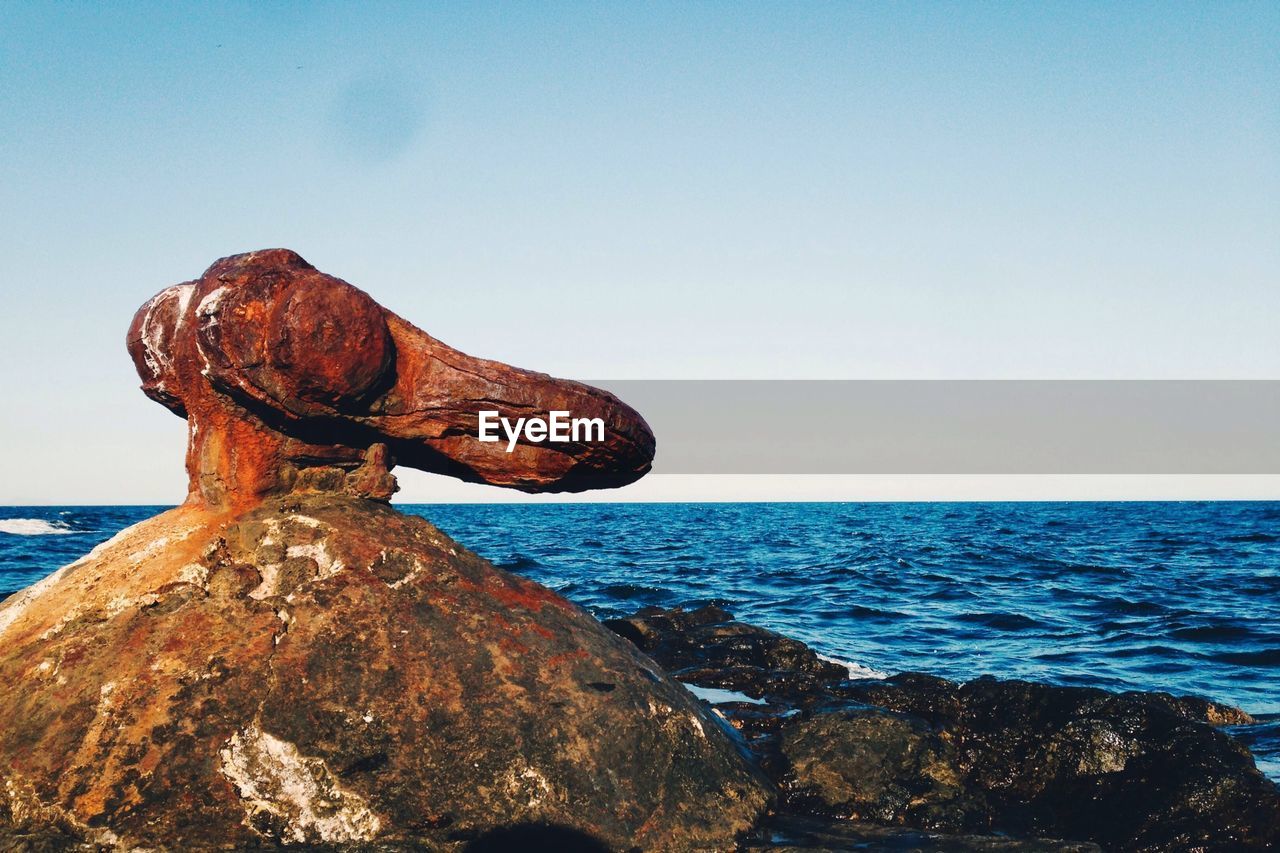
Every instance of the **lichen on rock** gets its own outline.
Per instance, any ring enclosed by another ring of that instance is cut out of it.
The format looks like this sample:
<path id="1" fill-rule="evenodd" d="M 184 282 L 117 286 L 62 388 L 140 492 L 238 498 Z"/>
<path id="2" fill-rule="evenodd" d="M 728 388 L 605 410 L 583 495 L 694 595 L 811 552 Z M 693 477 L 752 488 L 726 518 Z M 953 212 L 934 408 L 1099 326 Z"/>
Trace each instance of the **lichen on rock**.
<path id="1" fill-rule="evenodd" d="M 346 790 L 321 759 L 303 757 L 293 744 L 275 737 L 255 723 L 230 737 L 221 752 L 221 774 L 235 785 L 244 803 L 247 823 L 265 836 L 287 843 L 348 842 L 374 840 L 383 825 L 361 797 Z"/>

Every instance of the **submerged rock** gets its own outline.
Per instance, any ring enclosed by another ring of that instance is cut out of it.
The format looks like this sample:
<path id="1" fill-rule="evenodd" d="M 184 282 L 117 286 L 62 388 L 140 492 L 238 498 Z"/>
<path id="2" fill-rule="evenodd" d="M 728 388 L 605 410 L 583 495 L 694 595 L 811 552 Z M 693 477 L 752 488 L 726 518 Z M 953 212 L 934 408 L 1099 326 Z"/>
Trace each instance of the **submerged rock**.
<path id="1" fill-rule="evenodd" d="M 370 500 L 314 493 L 273 498 L 245 513 L 226 515 L 182 507 L 137 525 L 0 608 L 0 763 L 0 818 L 14 842 L 23 833 L 88 841 L 122 849 L 275 844 L 413 844 L 450 848 L 515 825 L 562 827 L 615 849 L 723 848 L 756 823 L 772 796 L 768 784 L 749 764 L 717 718 L 629 644 L 544 587 L 496 569 L 425 522 Z"/>
<path id="2" fill-rule="evenodd" d="M 720 607 L 692 610 L 648 608 L 608 626 L 632 640 L 685 683 L 731 689 L 764 703 L 720 703 L 716 708 L 743 734 L 761 765 L 783 790 L 782 813 L 808 821 L 813 843 L 793 849 L 835 849 L 847 821 L 929 830 L 935 836 L 870 839 L 861 849 L 1003 849 L 965 847 L 955 834 L 998 832 L 1021 838 L 1053 837 L 1100 843 L 1108 849 L 1156 851 L 1216 850 L 1266 850 L 1280 844 L 1280 791 L 1257 770 L 1247 748 L 1214 726 L 1249 722 L 1244 711 L 1204 699 L 1143 692 L 1122 693 L 982 678 L 963 684 L 912 672 L 885 679 L 849 679 L 847 670 L 823 660 L 803 645 L 762 628 L 736 622 Z"/>
<path id="3" fill-rule="evenodd" d="M 783 699 L 799 704 L 818 694 L 822 685 L 846 678 L 849 670 L 843 665 L 822 659 L 804 643 L 760 627 L 735 621 L 732 615 L 715 605 L 691 611 L 653 607 L 643 608 L 630 618 L 605 620 L 608 627 L 631 640 L 641 649 L 683 680 L 705 686 L 740 691 L 753 698 Z"/>

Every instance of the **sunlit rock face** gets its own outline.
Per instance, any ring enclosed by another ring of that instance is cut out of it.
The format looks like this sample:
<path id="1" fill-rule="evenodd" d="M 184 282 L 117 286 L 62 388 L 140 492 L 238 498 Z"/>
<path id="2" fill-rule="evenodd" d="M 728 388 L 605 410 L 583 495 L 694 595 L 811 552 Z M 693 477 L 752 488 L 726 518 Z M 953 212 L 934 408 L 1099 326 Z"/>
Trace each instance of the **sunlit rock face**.
<path id="1" fill-rule="evenodd" d="M 654 435 L 640 415 L 606 391 L 465 354 L 448 346 L 377 304 L 369 295 L 342 280 L 320 272 L 290 250 L 274 249 L 227 257 L 214 263 L 200 278 L 164 289 L 138 309 L 126 339 L 145 394 L 189 421 L 188 468 L 191 500 L 212 507 L 245 506 L 264 497 L 320 484 L 358 495 L 387 500 L 396 488 L 389 467 L 401 464 L 470 481 L 534 492 L 578 491 L 627 485 L 649 472 L 655 451 Z M 481 441 L 479 423 L 482 410 L 515 421 L 557 413 L 601 424 L 590 440 L 546 441 L 523 436 L 516 443 Z"/>
<path id="2" fill-rule="evenodd" d="M 0 757 L 0 821 L 25 832 L 54 833 L 123 848 L 204 844 L 398 842 L 449 846 L 514 823 L 568 826 L 614 848 L 673 849 L 728 845 L 767 807 L 768 787 L 744 761 L 718 719 L 628 643 L 546 588 L 492 567 L 429 524 L 374 501 L 342 495 L 310 494 L 269 499 L 246 512 L 221 514 L 184 506 L 137 525 L 41 584 L 13 596 L 0 613 Z"/>

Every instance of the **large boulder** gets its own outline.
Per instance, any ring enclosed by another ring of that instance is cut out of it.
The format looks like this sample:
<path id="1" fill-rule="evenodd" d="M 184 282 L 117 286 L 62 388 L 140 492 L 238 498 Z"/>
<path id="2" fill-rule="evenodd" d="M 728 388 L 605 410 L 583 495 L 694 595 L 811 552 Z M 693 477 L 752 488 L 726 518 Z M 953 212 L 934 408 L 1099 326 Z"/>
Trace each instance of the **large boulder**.
<path id="1" fill-rule="evenodd" d="M 487 838 L 561 832 L 617 849 L 726 848 L 766 810 L 771 790 L 715 716 L 629 644 L 547 589 L 492 567 L 429 524 L 373 500 L 322 493 L 275 496 L 239 514 L 180 507 L 131 528 L 0 608 L 0 822 L 10 838 L 93 842 L 123 849 L 284 844 L 450 847 Z"/>
<path id="2" fill-rule="evenodd" d="M 940 732 L 954 746 L 966 784 L 985 795 L 992 807 L 993 823 L 1006 831 L 1086 838 L 1119 849 L 1164 850 L 1268 850 L 1280 843 L 1280 790 L 1258 771 L 1248 749 L 1213 725 L 1248 721 L 1248 714 L 1204 699 L 1137 692 L 1117 694 L 1098 689 L 1053 686 L 1017 680 L 982 678 L 961 684 L 912 672 L 885 681 L 849 684 L 836 690 L 841 697 L 915 716 Z"/>

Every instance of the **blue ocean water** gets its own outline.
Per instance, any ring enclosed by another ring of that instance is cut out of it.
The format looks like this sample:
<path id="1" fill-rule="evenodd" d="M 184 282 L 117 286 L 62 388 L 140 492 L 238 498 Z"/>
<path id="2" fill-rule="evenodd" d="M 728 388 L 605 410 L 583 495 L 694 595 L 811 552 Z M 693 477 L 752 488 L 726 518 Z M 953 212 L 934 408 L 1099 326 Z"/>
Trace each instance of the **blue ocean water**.
<path id="1" fill-rule="evenodd" d="M 1280 778 L 1280 502 L 1123 503 L 661 504 L 401 505 L 401 510 L 424 516 L 497 565 L 533 578 L 604 617 L 632 612 L 642 605 L 720 603 L 741 618 L 806 641 L 822 653 L 884 673 L 915 669 L 962 680 L 988 673 L 1065 684 L 1197 694 L 1238 705 L 1262 719 L 1260 725 L 1235 729 L 1273 778 Z M 28 585 L 127 525 L 160 511 L 160 507 L 0 507 L 0 596 Z"/>

